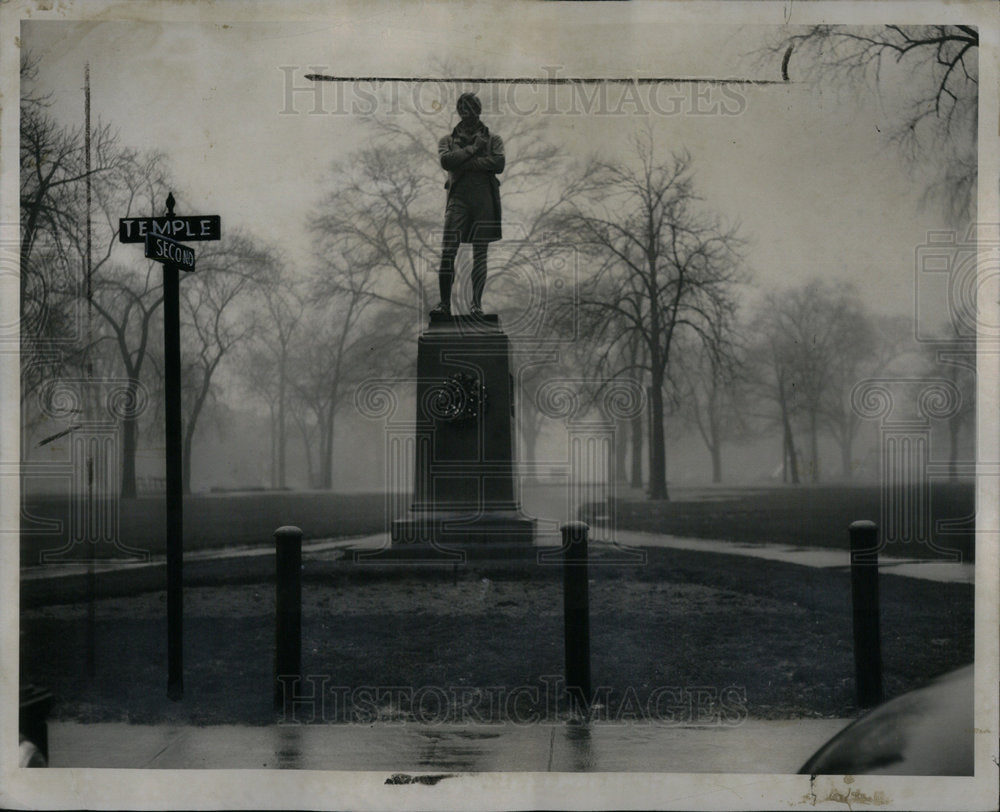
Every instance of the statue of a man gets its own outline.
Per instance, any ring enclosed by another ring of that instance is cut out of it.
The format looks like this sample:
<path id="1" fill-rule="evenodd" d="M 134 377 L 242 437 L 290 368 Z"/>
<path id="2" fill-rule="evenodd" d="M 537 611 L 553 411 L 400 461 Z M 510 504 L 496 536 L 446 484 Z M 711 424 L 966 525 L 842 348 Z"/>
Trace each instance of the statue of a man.
<path id="1" fill-rule="evenodd" d="M 461 120 L 451 133 L 440 140 L 438 147 L 441 166 L 448 172 L 446 209 L 441 261 L 439 271 L 440 302 L 431 313 L 451 315 L 451 294 L 456 254 L 461 243 L 471 243 L 473 247 L 472 292 L 471 313 L 475 316 L 482 316 L 482 296 L 486 280 L 488 243 L 501 239 L 501 207 L 497 174 L 502 172 L 505 166 L 504 144 L 500 136 L 491 133 L 479 118 L 483 106 L 476 94 L 467 92 L 460 95 L 456 106 Z"/>

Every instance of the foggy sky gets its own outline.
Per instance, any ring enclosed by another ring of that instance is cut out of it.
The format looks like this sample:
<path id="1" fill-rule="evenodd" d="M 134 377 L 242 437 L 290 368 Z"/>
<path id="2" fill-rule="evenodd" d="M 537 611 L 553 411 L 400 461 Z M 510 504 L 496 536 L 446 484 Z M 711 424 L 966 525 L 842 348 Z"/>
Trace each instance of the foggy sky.
<path id="1" fill-rule="evenodd" d="M 82 126 L 84 64 L 91 65 L 92 117 L 120 129 L 122 144 L 169 155 L 180 214 L 220 214 L 224 235 L 239 227 L 282 251 L 290 267 L 306 274 L 315 264 L 307 221 L 328 188 L 329 167 L 366 144 L 371 131 L 353 105 L 364 110 L 373 90 L 368 84 L 314 85 L 303 77 L 312 71 L 345 76 L 437 77 L 444 63 L 450 76 L 735 77 L 779 80 L 780 57 L 759 65 L 750 55 L 786 20 L 780 6 L 770 18 L 774 25 L 734 24 L 762 11 L 732 3 L 708 25 L 691 7 L 674 3 L 447 3 L 343 3 L 322 7 L 291 3 L 277 5 L 224 3 L 135 3 L 104 20 L 76 21 L 54 13 L 22 22 L 20 46 L 39 61 L 33 94 L 51 94 L 51 113 L 66 127 Z M 909 163 L 888 136 L 898 124 L 909 76 L 888 70 L 879 91 L 807 82 L 798 55 L 790 63 L 791 83 L 761 86 L 666 85 L 638 92 L 639 107 L 622 102 L 620 89 L 611 89 L 597 114 L 580 114 L 580 89 L 480 88 L 486 121 L 523 114 L 546 117 L 548 138 L 570 157 L 630 155 L 632 134 L 649 127 L 661 158 L 683 148 L 693 155 L 695 190 L 728 222 L 739 222 L 755 287 L 742 291 L 750 307 L 762 293 L 817 277 L 856 285 L 874 313 L 913 314 L 916 254 L 928 231 L 948 228 L 942 212 L 919 205 L 931 170 Z M 458 95 L 451 86 L 420 85 L 423 103 Z M 437 116 L 440 135 L 454 126 L 457 117 L 446 103 Z M 404 81 L 392 89 L 408 102 L 416 85 Z M 133 246 L 124 246 L 121 260 L 143 262 Z M 794 22 L 806 24 L 809 10 L 798 5 Z"/>
<path id="2" fill-rule="evenodd" d="M 372 88 L 344 85 L 346 103 L 338 102 L 334 85 L 323 85 L 320 114 L 310 92 L 287 93 L 287 85 L 311 87 L 304 75 L 314 70 L 348 76 L 425 76 L 443 59 L 464 74 L 498 76 L 694 76 L 779 78 L 779 64 L 754 66 L 746 55 L 760 45 L 769 27 L 678 24 L 675 5 L 597 4 L 531 4 L 487 12 L 478 4 L 453 5 L 351 6 L 307 22 L 173 22 L 104 22 L 26 21 L 21 44 L 40 60 L 37 90 L 52 93 L 52 112 L 68 125 L 83 121 L 83 63 L 90 62 L 93 116 L 119 127 L 124 144 L 166 152 L 177 180 L 179 214 L 221 214 L 225 232 L 238 226 L 286 251 L 292 265 L 305 269 L 312 262 L 306 219 L 321 197 L 328 167 L 361 145 L 369 133 L 358 115 L 343 111 Z M 929 230 L 947 227 L 940 211 L 919 209 L 926 179 L 887 139 L 897 119 L 891 75 L 882 93 L 855 94 L 802 82 L 728 90 L 674 84 L 657 91 L 661 113 L 622 103 L 618 114 L 568 115 L 574 90 L 562 89 L 553 97 L 521 87 L 512 104 L 549 118 L 550 136 L 567 154 L 583 158 L 595 149 L 610 157 L 627 148 L 633 131 L 652 126 L 661 156 L 681 147 L 693 152 L 697 190 L 750 240 L 747 262 L 760 289 L 792 284 L 815 275 L 855 283 L 876 312 L 912 312 L 914 253 Z M 451 109 L 440 111 L 441 134 L 456 123 Z M 508 88 L 496 96 L 507 114 L 512 113 Z M 408 99 L 414 86 L 403 84 L 398 91 Z M 701 113 L 718 107 L 724 114 Z"/>

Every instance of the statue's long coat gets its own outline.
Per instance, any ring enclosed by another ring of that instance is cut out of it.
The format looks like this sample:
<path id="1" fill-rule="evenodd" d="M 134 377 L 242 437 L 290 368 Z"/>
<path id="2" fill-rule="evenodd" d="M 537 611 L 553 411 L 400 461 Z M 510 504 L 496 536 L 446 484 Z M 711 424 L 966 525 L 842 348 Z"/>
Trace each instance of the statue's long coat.
<path id="1" fill-rule="evenodd" d="M 449 172 L 445 186 L 448 192 L 444 231 L 458 234 L 459 242 L 491 242 L 502 238 L 499 180 L 495 176 L 505 168 L 504 144 L 499 135 L 489 134 L 487 150 L 482 154 L 472 156 L 470 148 L 461 146 L 461 142 L 454 133 L 441 139 L 438 146 L 441 167 Z"/>

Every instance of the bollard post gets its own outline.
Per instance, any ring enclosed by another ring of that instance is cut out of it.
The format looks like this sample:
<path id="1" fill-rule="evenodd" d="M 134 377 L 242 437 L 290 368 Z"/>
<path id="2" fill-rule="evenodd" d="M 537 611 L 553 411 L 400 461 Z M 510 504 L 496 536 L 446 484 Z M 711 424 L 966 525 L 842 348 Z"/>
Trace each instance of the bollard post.
<path id="1" fill-rule="evenodd" d="M 849 528 L 851 555 L 851 572 L 854 644 L 856 675 L 857 702 L 859 707 L 871 707 L 883 701 L 882 667 L 880 645 L 880 615 L 878 581 L 878 529 L 874 521 L 854 521 Z"/>
<path id="2" fill-rule="evenodd" d="M 293 684 L 283 683 L 278 677 L 301 678 L 301 567 L 302 531 L 295 526 L 282 526 L 274 532 L 276 557 L 276 614 L 273 700 L 275 712 L 287 715 L 291 705 Z"/>
<path id="3" fill-rule="evenodd" d="M 592 694 L 591 683 L 588 564 L 588 535 L 589 527 L 585 522 L 573 521 L 562 525 L 564 593 L 564 628 L 566 684 L 571 703 L 584 713 L 588 710 Z"/>

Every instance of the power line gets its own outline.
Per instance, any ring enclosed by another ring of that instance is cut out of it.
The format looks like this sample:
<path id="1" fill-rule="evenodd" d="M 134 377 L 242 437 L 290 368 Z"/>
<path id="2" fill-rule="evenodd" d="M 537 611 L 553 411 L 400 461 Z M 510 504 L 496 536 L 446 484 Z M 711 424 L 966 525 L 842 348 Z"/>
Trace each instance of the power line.
<path id="1" fill-rule="evenodd" d="M 618 84 L 650 85 L 655 84 L 704 84 L 773 85 L 788 84 L 788 79 L 776 80 L 737 77 L 727 78 L 705 77 L 447 77 L 383 76 L 339 76 L 313 73 L 305 75 L 305 79 L 313 81 L 336 82 L 405 83 L 464 84 L 513 84 L 536 85 Z"/>

